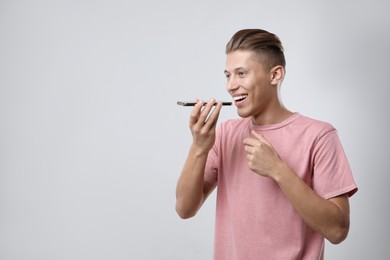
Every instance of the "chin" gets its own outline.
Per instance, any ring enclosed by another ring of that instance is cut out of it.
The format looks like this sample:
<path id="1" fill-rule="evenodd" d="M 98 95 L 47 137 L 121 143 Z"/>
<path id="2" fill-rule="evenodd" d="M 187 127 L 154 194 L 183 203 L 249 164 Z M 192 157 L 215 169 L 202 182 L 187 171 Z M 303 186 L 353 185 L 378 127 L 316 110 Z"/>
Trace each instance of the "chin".
<path id="1" fill-rule="evenodd" d="M 251 114 L 249 112 L 241 111 L 238 109 L 237 110 L 237 114 L 242 118 L 247 118 L 251 116 Z"/>

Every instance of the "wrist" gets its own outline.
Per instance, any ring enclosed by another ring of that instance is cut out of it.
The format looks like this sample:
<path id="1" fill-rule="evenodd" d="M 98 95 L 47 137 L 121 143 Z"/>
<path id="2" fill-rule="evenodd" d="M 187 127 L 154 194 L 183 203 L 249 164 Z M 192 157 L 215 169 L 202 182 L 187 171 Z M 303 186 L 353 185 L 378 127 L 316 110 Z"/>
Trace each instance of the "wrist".
<path id="1" fill-rule="evenodd" d="M 190 148 L 189 151 L 191 152 L 189 153 L 196 157 L 206 157 L 207 159 L 208 154 L 210 149 L 206 149 L 202 147 L 198 146 L 197 145 L 193 143 Z"/>
<path id="2" fill-rule="evenodd" d="M 290 167 L 284 162 L 282 161 L 275 167 L 274 176 L 273 174 L 273 179 L 279 184 L 283 182 L 291 171 Z"/>

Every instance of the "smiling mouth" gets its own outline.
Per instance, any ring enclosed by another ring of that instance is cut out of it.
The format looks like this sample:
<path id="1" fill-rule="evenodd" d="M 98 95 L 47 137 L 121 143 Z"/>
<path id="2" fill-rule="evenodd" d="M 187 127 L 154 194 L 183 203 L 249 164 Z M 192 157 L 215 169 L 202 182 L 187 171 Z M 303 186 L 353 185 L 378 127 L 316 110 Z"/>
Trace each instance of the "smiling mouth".
<path id="1" fill-rule="evenodd" d="M 242 95 L 234 97 L 233 96 L 233 100 L 236 102 L 238 102 L 242 101 L 247 98 L 248 95 Z"/>

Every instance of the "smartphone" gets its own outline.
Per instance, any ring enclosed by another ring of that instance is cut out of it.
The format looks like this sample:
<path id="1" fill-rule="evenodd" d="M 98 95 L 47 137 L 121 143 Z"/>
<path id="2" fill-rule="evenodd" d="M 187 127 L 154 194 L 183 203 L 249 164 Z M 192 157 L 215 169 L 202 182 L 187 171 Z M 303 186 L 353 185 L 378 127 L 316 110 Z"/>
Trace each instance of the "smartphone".
<path id="1" fill-rule="evenodd" d="M 198 102 L 190 101 L 177 101 L 177 104 L 183 106 L 195 106 L 197 103 Z M 232 105 L 232 102 L 224 101 L 217 101 L 214 103 L 214 107 L 217 103 L 222 103 L 223 106 L 228 106 Z M 206 103 L 208 102 L 204 102 L 204 105 L 208 104 Z"/>

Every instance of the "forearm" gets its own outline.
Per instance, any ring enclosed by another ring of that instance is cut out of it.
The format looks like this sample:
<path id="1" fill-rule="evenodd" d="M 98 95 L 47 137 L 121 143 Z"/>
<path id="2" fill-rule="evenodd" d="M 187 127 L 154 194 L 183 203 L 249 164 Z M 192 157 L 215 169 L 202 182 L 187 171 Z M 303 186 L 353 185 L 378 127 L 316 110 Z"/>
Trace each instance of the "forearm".
<path id="1" fill-rule="evenodd" d="M 188 218 L 194 216 L 202 204 L 204 199 L 204 171 L 207 158 L 207 153 L 198 152 L 194 146 L 191 146 L 189 153 L 181 174 L 177 183 L 176 192 L 176 210 L 180 217 L 184 218 Z"/>
<path id="2" fill-rule="evenodd" d="M 332 243 L 337 244 L 344 240 L 348 233 L 349 227 L 349 210 L 348 199 L 344 198 L 337 200 L 337 203 L 324 199 L 317 194 L 302 180 L 295 174 L 289 166 L 284 163 L 282 163 L 275 178 L 274 178 L 287 198 L 304 221 L 313 229 L 320 233 Z"/>
<path id="3" fill-rule="evenodd" d="M 204 181 L 204 172 L 208 154 L 215 141 L 215 134 L 217 121 L 222 104 L 219 103 L 213 108 L 216 99 L 212 99 L 204 106 L 204 101 L 198 101 L 193 110 L 190 117 L 190 127 L 193 138 L 193 142 L 190 148 L 188 156 L 177 184 L 176 193 L 176 210 L 180 217 L 187 218 L 194 216 L 212 189 L 211 185 L 206 185 Z"/>

